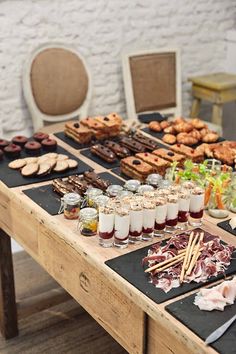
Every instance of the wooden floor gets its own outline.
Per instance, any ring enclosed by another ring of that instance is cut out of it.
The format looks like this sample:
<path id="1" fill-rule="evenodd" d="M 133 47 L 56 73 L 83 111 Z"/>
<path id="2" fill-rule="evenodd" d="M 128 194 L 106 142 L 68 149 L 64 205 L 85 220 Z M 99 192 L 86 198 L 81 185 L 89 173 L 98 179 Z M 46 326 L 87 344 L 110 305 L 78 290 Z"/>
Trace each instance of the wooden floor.
<path id="1" fill-rule="evenodd" d="M 76 303 L 72 298 L 65 302 L 56 306 L 47 309 L 24 318 L 20 319 L 19 324 L 20 333 L 18 337 L 10 340 L 6 341 L 0 336 L 0 354 L 74 354 L 123 354 L 128 353 L 120 346 Z M 35 299 L 41 294 L 45 294 L 58 287 L 57 283 L 46 273 L 24 252 L 20 252 L 14 255 L 14 263 L 17 299 L 23 304 L 32 302 L 31 299 Z"/>

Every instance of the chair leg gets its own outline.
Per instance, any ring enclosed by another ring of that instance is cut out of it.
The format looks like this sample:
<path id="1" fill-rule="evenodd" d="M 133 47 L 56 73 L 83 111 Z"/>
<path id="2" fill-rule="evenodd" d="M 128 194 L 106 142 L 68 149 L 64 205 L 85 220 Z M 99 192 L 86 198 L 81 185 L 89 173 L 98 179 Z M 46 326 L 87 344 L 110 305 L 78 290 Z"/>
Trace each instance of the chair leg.
<path id="1" fill-rule="evenodd" d="M 14 337 L 18 335 L 18 329 L 17 312 L 15 296 L 15 291 L 14 278 L 12 257 L 11 246 L 11 239 L 4 231 L 0 229 L 0 330 L 2 334 L 5 339 L 9 339 Z"/>
<path id="2" fill-rule="evenodd" d="M 190 116 L 191 118 L 198 117 L 200 110 L 200 106 L 201 100 L 197 98 L 194 98 L 192 105 L 191 110 Z"/>
<path id="3" fill-rule="evenodd" d="M 217 125 L 222 126 L 222 122 L 223 110 L 222 105 L 216 104 L 213 105 L 212 118 L 212 122 Z"/>

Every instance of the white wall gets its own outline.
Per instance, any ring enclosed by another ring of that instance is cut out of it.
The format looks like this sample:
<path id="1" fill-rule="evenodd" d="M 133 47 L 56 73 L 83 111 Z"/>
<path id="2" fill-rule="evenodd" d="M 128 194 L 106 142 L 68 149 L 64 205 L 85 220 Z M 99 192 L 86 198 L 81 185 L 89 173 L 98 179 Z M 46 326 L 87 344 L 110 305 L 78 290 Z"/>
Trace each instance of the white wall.
<path id="1" fill-rule="evenodd" d="M 22 95 L 21 82 L 22 67 L 31 50 L 41 43 L 58 40 L 72 44 L 84 54 L 91 68 L 94 82 L 94 90 L 91 110 L 91 114 L 104 113 L 115 110 L 125 116 L 125 104 L 122 80 L 120 55 L 122 48 L 126 45 L 130 46 L 136 43 L 141 46 L 150 47 L 179 46 L 182 52 L 183 110 L 185 114 L 189 114 L 190 98 L 190 85 L 187 81 L 188 76 L 203 73 L 207 73 L 223 69 L 226 56 L 225 35 L 235 25 L 236 9 L 235 0 L 177 0 L 173 1 L 159 0 L 88 0 L 0 0 L 0 136 L 11 137 L 17 132 L 29 134 L 31 127 L 31 121 Z"/>

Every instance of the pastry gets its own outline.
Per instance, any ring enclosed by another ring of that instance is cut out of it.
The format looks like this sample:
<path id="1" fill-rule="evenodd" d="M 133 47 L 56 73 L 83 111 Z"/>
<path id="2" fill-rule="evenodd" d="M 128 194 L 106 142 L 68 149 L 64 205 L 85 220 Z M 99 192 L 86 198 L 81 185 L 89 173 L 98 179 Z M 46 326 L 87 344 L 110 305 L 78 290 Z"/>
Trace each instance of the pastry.
<path id="1" fill-rule="evenodd" d="M 67 155 L 63 154 L 57 154 L 56 159 L 58 160 L 56 161 L 68 160 L 69 158 Z M 44 155 L 47 156 L 49 155 Z"/>
<path id="2" fill-rule="evenodd" d="M 124 146 L 130 150 L 136 153 L 140 152 L 144 152 L 145 151 L 145 147 L 140 143 L 129 137 L 123 136 L 120 139 L 120 144 Z"/>
<path id="3" fill-rule="evenodd" d="M 2 160 L 4 155 L 2 150 L 0 150 L 0 162 Z"/>
<path id="4" fill-rule="evenodd" d="M 164 120 L 160 122 L 160 125 L 162 129 L 163 130 L 171 125 L 172 124 L 168 121 Z"/>
<path id="5" fill-rule="evenodd" d="M 211 131 L 206 127 L 202 129 L 201 128 L 200 133 L 202 138 Z"/>
<path id="6" fill-rule="evenodd" d="M 35 173 L 36 175 L 39 169 L 39 165 L 36 163 L 30 163 L 32 164 L 28 164 L 23 167 L 21 171 L 22 176 L 26 177 L 30 177 L 35 175 Z"/>
<path id="7" fill-rule="evenodd" d="M 68 177 L 68 182 L 73 185 L 73 186 L 77 188 L 77 190 L 80 195 L 84 195 L 89 187 L 90 187 L 90 185 L 84 178 L 80 177 L 77 175 L 73 175 Z"/>
<path id="8" fill-rule="evenodd" d="M 162 159 L 162 158 L 150 153 L 144 152 L 145 153 L 140 153 L 136 154 L 136 158 L 137 157 L 145 162 L 149 164 L 153 167 L 153 171 L 156 173 L 159 173 L 160 175 L 164 175 L 166 170 L 170 165 L 170 162 L 166 160 Z"/>
<path id="9" fill-rule="evenodd" d="M 50 159 L 52 158 L 53 159 L 58 159 L 58 156 L 63 154 L 52 153 L 54 152 L 50 153 L 48 153 L 42 156 L 46 157 Z M 67 155 L 62 155 L 65 156 Z"/>
<path id="10" fill-rule="evenodd" d="M 202 137 L 202 141 L 206 143 L 214 143 L 218 140 L 219 136 L 216 132 L 210 132 L 208 133 L 204 136 Z"/>
<path id="11" fill-rule="evenodd" d="M 130 156 L 131 153 L 130 152 L 126 147 L 122 146 L 119 144 L 110 140 L 106 140 L 104 143 L 104 146 L 108 147 L 111 150 L 119 157 L 122 158 L 129 156 Z"/>
<path id="12" fill-rule="evenodd" d="M 186 122 L 186 120 L 182 117 L 178 117 L 176 118 L 171 122 L 174 124 L 174 125 Z"/>
<path id="13" fill-rule="evenodd" d="M 27 153 L 33 155 L 39 155 L 41 151 L 41 144 L 38 142 L 34 141 L 30 141 L 26 143 L 24 147 L 26 152 Z"/>
<path id="14" fill-rule="evenodd" d="M 44 139 L 48 139 L 49 137 L 49 135 L 45 133 L 41 132 L 38 132 L 34 134 L 33 137 L 35 141 L 36 139 L 36 141 L 41 143 Z"/>
<path id="15" fill-rule="evenodd" d="M 199 141 L 201 141 L 202 136 L 201 135 L 200 131 L 196 129 L 193 129 L 190 133 L 189 131 L 189 135 L 198 140 Z"/>
<path id="16" fill-rule="evenodd" d="M 235 155 L 236 155 L 234 150 L 230 149 L 229 150 L 226 146 L 222 145 L 223 146 L 218 146 L 217 148 L 213 149 L 213 156 L 214 158 L 219 160 L 223 163 L 229 165 L 233 165 L 234 163 Z"/>
<path id="17" fill-rule="evenodd" d="M 66 171 L 69 167 L 68 162 L 67 164 L 67 160 L 61 160 L 57 161 L 56 165 L 53 170 L 53 171 L 58 172 L 62 172 Z"/>
<path id="18" fill-rule="evenodd" d="M 136 141 L 137 141 L 143 145 L 146 149 L 151 150 L 156 149 L 158 147 L 158 143 L 154 140 L 151 138 L 150 138 L 139 132 L 137 132 L 131 137 Z"/>
<path id="19" fill-rule="evenodd" d="M 55 151 L 57 147 L 57 141 L 53 139 L 48 138 L 43 140 L 41 141 L 43 142 L 41 142 L 43 150 L 53 152 L 51 151 Z"/>
<path id="20" fill-rule="evenodd" d="M 150 130 L 154 131 L 155 132 L 161 132 L 162 130 L 162 128 L 159 122 L 157 121 L 151 121 L 148 126 Z"/>
<path id="21" fill-rule="evenodd" d="M 145 181 L 148 175 L 154 172 L 152 166 L 137 158 L 137 157 L 130 156 L 121 160 L 121 172 L 130 177 L 141 181 Z"/>
<path id="22" fill-rule="evenodd" d="M 2 150 L 7 146 L 11 143 L 10 142 L 4 139 L 0 139 L 0 149 L 2 149 Z"/>
<path id="23" fill-rule="evenodd" d="M 167 149 L 161 148 L 156 150 L 155 150 L 152 152 L 153 154 L 158 156 L 172 163 L 174 162 L 178 162 L 178 166 L 182 167 L 186 158 L 184 155 L 176 153 Z"/>
<path id="24" fill-rule="evenodd" d="M 67 193 L 75 192 L 75 186 L 67 181 L 63 181 L 62 179 L 58 178 L 56 179 L 54 179 L 52 184 L 53 190 L 59 194 L 59 195 L 63 196 Z"/>
<path id="25" fill-rule="evenodd" d="M 9 163 L 8 166 L 9 168 L 14 169 L 20 169 L 26 165 L 26 160 L 24 159 L 19 159 L 15 160 Z"/>
<path id="26" fill-rule="evenodd" d="M 165 134 L 162 138 L 163 142 L 164 142 L 171 145 L 176 143 L 176 136 L 171 134 Z"/>
<path id="27" fill-rule="evenodd" d="M 163 130 L 164 133 L 167 134 L 171 134 L 175 135 L 176 133 L 176 131 L 174 125 L 172 125 L 168 127 Z"/>
<path id="28" fill-rule="evenodd" d="M 90 148 L 91 153 L 99 157 L 105 161 L 111 163 L 115 162 L 117 158 L 113 151 L 106 147 L 100 144 L 96 144 Z"/>
<path id="29" fill-rule="evenodd" d="M 22 149 L 21 148 L 19 145 L 11 144 L 10 144 L 3 149 L 3 150 L 6 156 L 10 158 L 18 158 L 20 155 Z"/>
<path id="30" fill-rule="evenodd" d="M 12 143 L 18 145 L 22 147 L 25 147 L 23 146 L 27 143 L 28 139 L 28 138 L 24 136 L 19 135 L 12 138 Z"/>
<path id="31" fill-rule="evenodd" d="M 84 172 L 84 177 L 86 181 L 95 187 L 100 189 L 104 191 L 108 188 L 111 183 L 108 181 L 103 179 L 93 171 L 88 171 Z"/>
<path id="32" fill-rule="evenodd" d="M 37 163 L 38 161 L 38 157 L 27 157 L 23 159 L 26 161 L 26 164 L 33 163 Z"/>
<path id="33" fill-rule="evenodd" d="M 174 126 L 177 133 L 183 132 L 187 133 L 191 131 L 192 129 L 193 131 L 193 127 L 192 124 L 191 124 L 187 122 L 181 122 L 183 123 L 175 124 Z"/>
<path id="34" fill-rule="evenodd" d="M 51 168 L 52 171 L 56 165 L 57 161 L 56 159 L 52 159 L 48 158 L 46 159 L 41 162 L 38 163 L 45 164 L 49 164 Z"/>
<path id="35" fill-rule="evenodd" d="M 193 126 L 194 128 L 199 130 L 205 128 L 206 126 L 206 125 L 203 121 L 198 118 L 194 118 L 190 120 L 190 122 Z"/>
<path id="36" fill-rule="evenodd" d="M 176 136 L 177 142 L 178 143 L 183 144 L 189 146 L 190 146 L 194 145 L 198 143 L 198 139 L 193 137 L 192 135 L 191 137 L 191 133 L 180 133 Z"/>
<path id="37" fill-rule="evenodd" d="M 170 149 L 173 150 L 173 151 L 186 156 L 187 158 L 192 160 L 194 162 L 202 162 L 204 158 L 204 156 L 201 151 L 198 151 L 190 147 L 183 144 L 177 144 L 170 147 Z"/>
<path id="38" fill-rule="evenodd" d="M 49 173 L 50 173 L 51 169 L 51 165 L 47 163 L 41 163 L 40 165 L 39 163 L 39 168 L 37 172 L 37 176 L 43 176 Z"/>
<path id="39" fill-rule="evenodd" d="M 76 160 L 72 159 L 69 159 L 65 161 L 68 163 L 70 169 L 73 169 L 77 167 L 78 166 L 78 162 Z"/>
<path id="40" fill-rule="evenodd" d="M 90 130 L 86 127 L 80 124 L 79 122 L 70 121 L 65 124 L 65 128 L 64 133 L 71 138 L 77 142 L 81 144 L 85 144 L 90 142 L 92 138 L 92 131 Z"/>

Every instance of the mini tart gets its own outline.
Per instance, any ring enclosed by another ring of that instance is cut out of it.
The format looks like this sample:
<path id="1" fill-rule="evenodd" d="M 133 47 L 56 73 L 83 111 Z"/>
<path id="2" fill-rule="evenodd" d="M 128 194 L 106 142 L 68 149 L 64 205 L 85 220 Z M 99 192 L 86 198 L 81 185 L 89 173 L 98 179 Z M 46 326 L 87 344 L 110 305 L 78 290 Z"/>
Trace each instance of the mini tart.
<path id="1" fill-rule="evenodd" d="M 48 138 L 46 139 L 45 139 L 41 141 L 42 147 L 45 151 L 47 151 L 51 152 L 56 150 L 57 146 L 57 141 L 53 139 Z"/>
<path id="2" fill-rule="evenodd" d="M 9 168 L 14 169 L 19 169 L 23 168 L 26 164 L 26 160 L 24 159 L 18 159 L 16 160 L 15 160 L 9 163 L 8 166 Z"/>
<path id="3" fill-rule="evenodd" d="M 38 132 L 34 134 L 33 137 L 35 141 L 36 139 L 36 141 L 41 143 L 44 139 L 48 139 L 49 137 L 49 135 L 45 133 L 41 132 Z"/>
<path id="4" fill-rule="evenodd" d="M 26 143 L 24 147 L 26 152 L 27 153 L 32 155 L 36 155 L 40 154 L 41 148 L 41 144 L 35 141 L 30 141 Z"/>
<path id="5" fill-rule="evenodd" d="M 0 149 L 3 149 L 10 144 L 10 142 L 4 139 L 0 139 Z"/>
<path id="6" fill-rule="evenodd" d="M 19 145 L 11 144 L 10 144 L 4 148 L 4 152 L 7 157 L 12 158 L 18 158 L 20 155 L 22 149 L 21 148 Z"/>
<path id="7" fill-rule="evenodd" d="M 28 138 L 24 136 L 19 135 L 12 138 L 12 143 L 18 145 L 22 147 L 24 147 L 24 145 L 28 142 Z"/>

